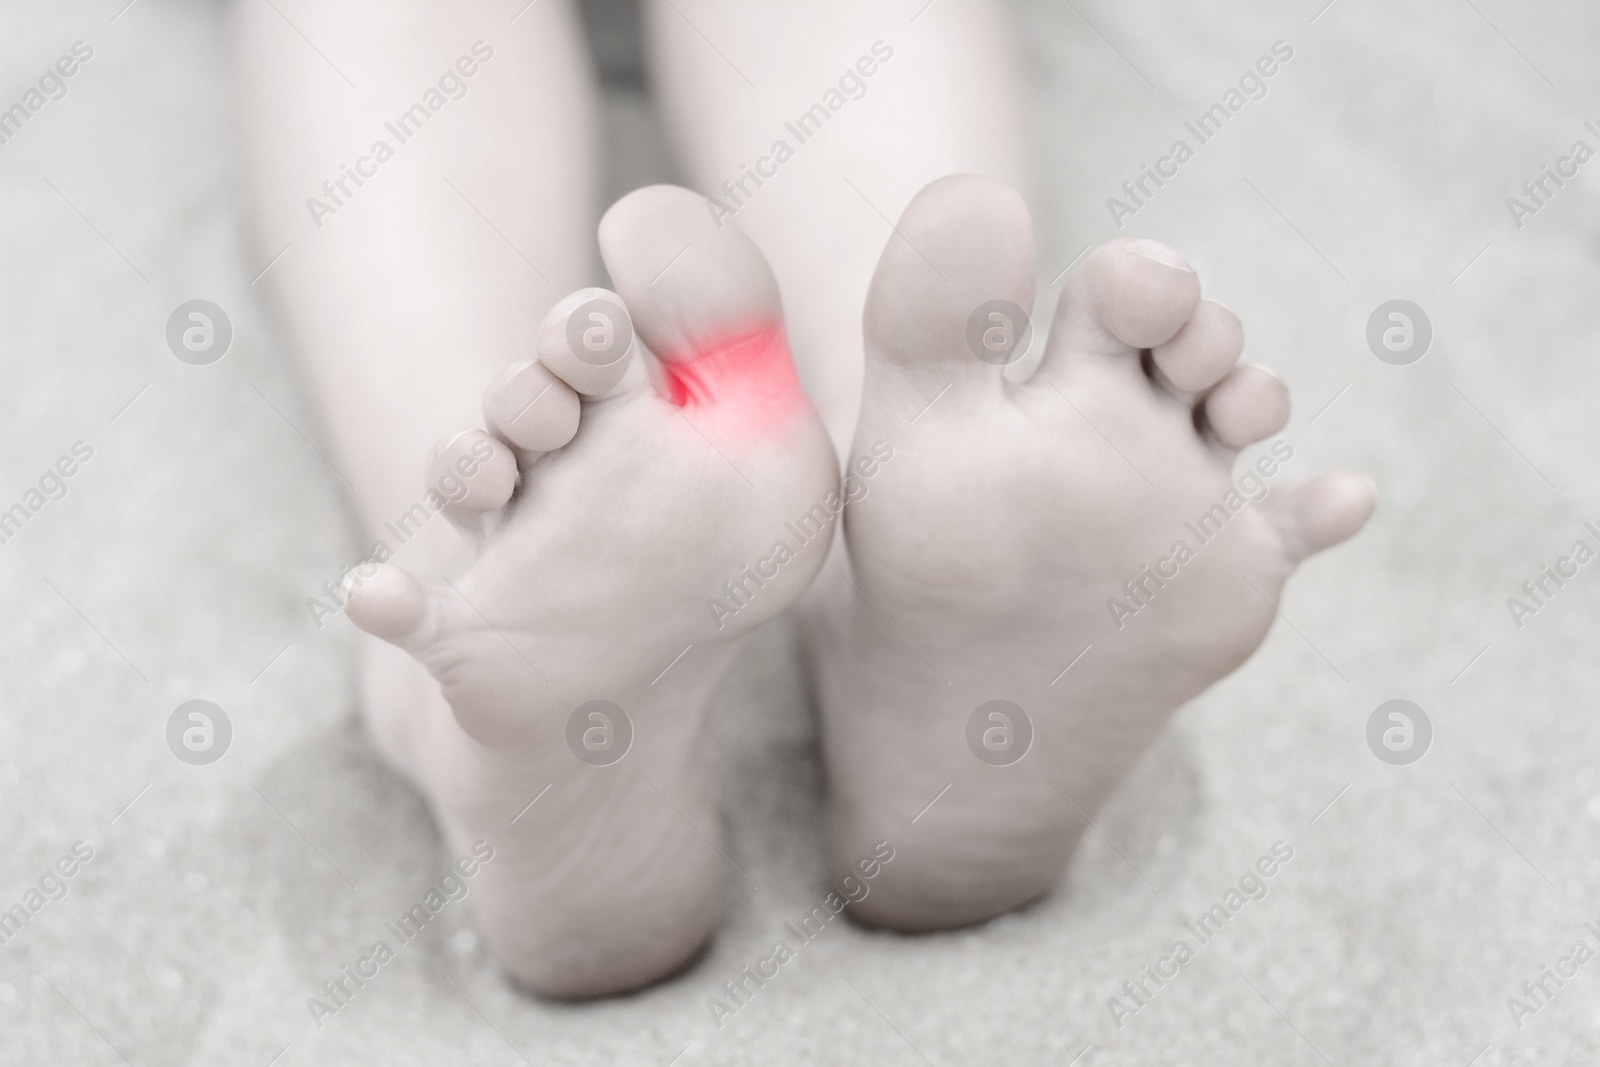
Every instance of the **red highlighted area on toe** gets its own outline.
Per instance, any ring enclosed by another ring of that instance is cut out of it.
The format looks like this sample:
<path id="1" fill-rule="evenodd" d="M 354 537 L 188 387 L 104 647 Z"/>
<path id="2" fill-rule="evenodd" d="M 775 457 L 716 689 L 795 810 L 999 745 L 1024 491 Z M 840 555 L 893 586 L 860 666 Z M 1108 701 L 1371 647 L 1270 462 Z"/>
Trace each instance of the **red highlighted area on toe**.
<path id="1" fill-rule="evenodd" d="M 809 411 L 809 403 L 796 375 L 782 325 L 772 324 L 699 340 L 688 349 L 663 355 L 661 361 L 668 399 L 700 427 L 740 441 L 770 439 L 786 431 L 795 418 Z"/>

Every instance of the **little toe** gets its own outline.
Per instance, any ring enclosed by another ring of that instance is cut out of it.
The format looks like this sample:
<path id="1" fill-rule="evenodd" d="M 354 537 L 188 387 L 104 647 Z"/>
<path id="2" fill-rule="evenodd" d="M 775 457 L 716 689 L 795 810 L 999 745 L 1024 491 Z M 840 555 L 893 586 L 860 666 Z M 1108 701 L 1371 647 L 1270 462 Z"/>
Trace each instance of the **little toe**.
<path id="1" fill-rule="evenodd" d="M 415 654 L 431 639 L 433 629 L 431 592 L 420 579 L 395 563 L 380 564 L 373 576 L 362 578 L 352 575 L 346 582 L 346 613 L 353 623 L 362 630 Z"/>
<path id="2" fill-rule="evenodd" d="M 485 392 L 483 407 L 485 421 L 489 431 L 522 453 L 532 456 L 552 451 L 566 445 L 578 429 L 580 406 L 578 394 L 539 361 L 527 360 L 509 367 Z"/>
<path id="3" fill-rule="evenodd" d="M 1152 358 L 1167 380 L 1177 389 L 1190 393 L 1203 392 L 1218 383 L 1237 363 L 1243 349 L 1244 337 L 1241 323 L 1234 313 L 1215 301 L 1201 299 L 1191 316 L 1170 339 L 1152 347 Z"/>
<path id="4" fill-rule="evenodd" d="M 537 344 L 538 362 L 578 394 L 595 399 L 609 395 L 624 385 L 630 369 L 640 365 L 636 355 L 633 321 L 625 303 L 617 293 L 599 287 L 578 290 L 557 303 L 547 314 L 540 328 Z M 639 385 L 646 379 L 637 372 Z"/>
<path id="5" fill-rule="evenodd" d="M 1201 401 L 1202 420 L 1219 442 L 1230 449 L 1240 449 L 1277 433 L 1287 424 L 1290 408 L 1289 393 L 1282 380 L 1264 368 L 1252 363 L 1234 367 Z"/>
<path id="6" fill-rule="evenodd" d="M 1375 510 L 1377 502 L 1376 486 L 1367 478 L 1354 472 L 1342 471 L 1318 476 L 1286 489 L 1273 506 L 1289 547 L 1290 556 L 1295 562 L 1347 540 L 1361 529 Z"/>

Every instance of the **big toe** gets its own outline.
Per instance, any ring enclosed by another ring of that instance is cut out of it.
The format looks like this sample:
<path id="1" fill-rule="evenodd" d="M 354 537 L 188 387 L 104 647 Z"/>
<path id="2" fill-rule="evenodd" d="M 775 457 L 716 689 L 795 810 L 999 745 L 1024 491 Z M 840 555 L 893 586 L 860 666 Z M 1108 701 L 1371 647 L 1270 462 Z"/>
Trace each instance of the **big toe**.
<path id="1" fill-rule="evenodd" d="M 713 216 L 714 203 L 681 187 L 661 185 L 642 188 L 619 200 L 603 217 L 598 234 L 602 258 L 633 319 L 634 330 L 660 362 L 662 393 L 698 423 L 749 435 L 773 433 L 809 408 L 792 366 L 783 329 L 781 300 L 775 277 L 761 252 L 735 222 Z"/>
<path id="2" fill-rule="evenodd" d="M 920 191 L 903 213 L 881 256 L 867 296 L 865 323 L 868 360 L 879 366 L 889 365 L 914 374 L 931 374 L 945 383 L 982 383 L 997 391 L 1002 380 L 1000 368 L 1025 357 L 1032 334 L 1030 317 L 1034 301 L 1035 253 L 1031 215 L 1021 195 L 998 179 L 962 173 L 941 178 Z"/>

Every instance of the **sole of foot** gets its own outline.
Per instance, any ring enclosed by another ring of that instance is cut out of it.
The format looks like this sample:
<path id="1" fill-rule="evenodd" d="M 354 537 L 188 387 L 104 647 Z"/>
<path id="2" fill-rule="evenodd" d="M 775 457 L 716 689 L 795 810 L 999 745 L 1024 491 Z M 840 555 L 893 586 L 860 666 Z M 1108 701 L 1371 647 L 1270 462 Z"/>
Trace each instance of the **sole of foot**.
<path id="1" fill-rule="evenodd" d="M 1036 275 L 1031 220 L 1019 195 L 992 179 L 957 175 L 931 184 L 909 205 L 879 263 L 866 304 L 866 391 L 846 484 L 859 483 L 842 523 L 848 560 L 815 591 L 823 607 L 807 627 L 821 698 L 830 805 L 830 864 L 841 879 L 884 840 L 897 852 L 851 915 L 869 924 L 910 931 L 956 927 L 987 919 L 1045 894 L 1060 877 L 1091 817 L 1180 705 L 1240 665 L 1266 636 L 1284 583 L 1301 559 L 1353 536 L 1376 506 L 1373 485 L 1355 473 L 1328 474 L 1279 489 L 1268 484 L 1293 455 L 1293 442 L 1279 439 L 1250 466 L 1239 466 L 1239 450 L 1279 434 L 1290 413 L 1286 386 L 1263 368 L 1239 363 L 1244 335 L 1234 314 L 1201 296 L 1198 277 L 1175 251 L 1151 241 L 1117 241 L 1097 249 L 1067 280 L 1039 369 L 1023 383 L 1008 382 L 1004 367 L 1026 351 Z"/>
<path id="2" fill-rule="evenodd" d="M 541 327 L 536 356 L 507 369 L 484 396 L 485 429 L 466 429 L 438 445 L 425 464 L 430 498 L 475 548 L 476 563 L 456 582 L 417 576 L 388 561 L 349 590 L 348 613 L 359 627 L 403 649 L 430 671 L 449 710 L 389 726 L 400 736 L 378 739 L 385 753 L 406 753 L 404 771 L 423 787 L 453 848 L 484 840 L 494 851 L 472 885 L 480 929 L 510 975 L 540 993 L 567 998 L 616 993 L 659 979 L 690 960 L 715 928 L 731 870 L 724 854 L 706 710 L 745 637 L 794 601 L 814 578 L 827 553 L 833 523 L 802 542 L 785 525 L 838 494 L 837 460 L 789 362 L 776 283 L 762 255 L 736 225 L 714 226 L 702 196 L 660 185 L 631 193 L 606 213 L 599 230 L 600 250 L 616 290 L 581 290 L 557 304 Z"/>

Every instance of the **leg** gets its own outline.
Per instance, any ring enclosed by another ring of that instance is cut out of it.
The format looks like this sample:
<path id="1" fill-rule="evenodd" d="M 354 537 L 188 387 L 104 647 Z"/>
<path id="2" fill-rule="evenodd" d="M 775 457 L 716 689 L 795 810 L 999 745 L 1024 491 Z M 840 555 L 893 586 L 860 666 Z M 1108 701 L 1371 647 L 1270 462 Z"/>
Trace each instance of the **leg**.
<path id="1" fill-rule="evenodd" d="M 842 456 L 849 449 L 861 400 L 863 302 L 873 267 L 895 220 L 919 189 L 942 174 L 980 172 L 1028 188 L 1024 108 L 1004 5 L 986 1 L 939 4 L 912 22 L 915 4 L 886 18 L 878 6 L 838 0 L 799 4 L 751 4 L 738 0 L 651 0 L 647 7 L 652 59 L 667 125 L 693 187 L 725 204 L 768 256 L 781 284 L 799 373 Z M 832 89 L 840 109 L 809 112 Z M 781 139 L 794 155 L 775 150 Z"/>
<path id="2" fill-rule="evenodd" d="M 590 280 L 596 201 L 595 98 L 575 14 L 566 0 L 546 0 L 510 23 L 503 6 L 481 0 L 447 6 L 425 0 L 359 0 L 293 5 L 244 0 L 238 23 L 246 138 L 260 246 L 268 256 L 289 247 L 266 277 L 311 389 L 334 464 L 351 483 L 366 548 L 379 541 L 396 551 L 404 534 L 406 561 L 434 574 L 459 571 L 467 558 L 452 531 L 421 508 L 420 459 L 441 433 L 476 420 L 484 381 L 532 349 L 538 323 L 557 298 Z M 406 657 L 374 641 L 363 653 L 364 708 L 382 749 L 415 776 L 411 732 L 445 708 L 434 687 Z"/>

